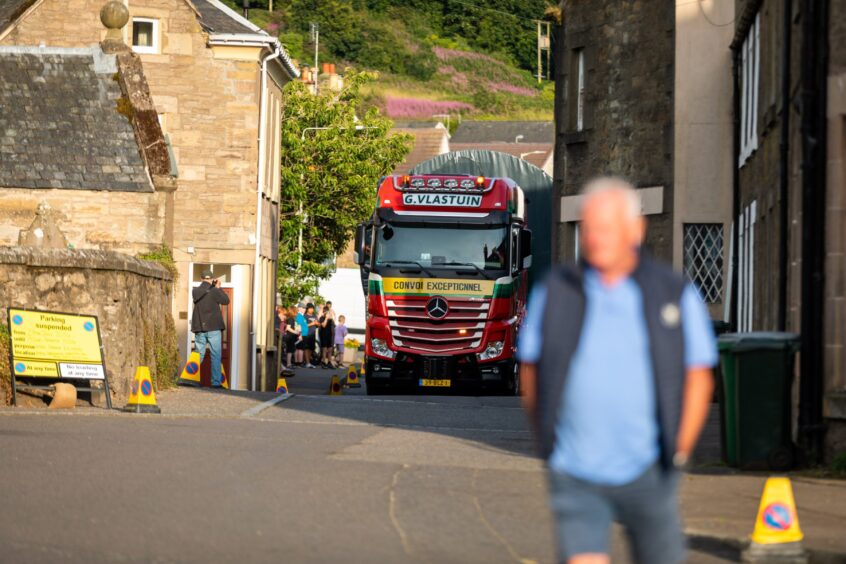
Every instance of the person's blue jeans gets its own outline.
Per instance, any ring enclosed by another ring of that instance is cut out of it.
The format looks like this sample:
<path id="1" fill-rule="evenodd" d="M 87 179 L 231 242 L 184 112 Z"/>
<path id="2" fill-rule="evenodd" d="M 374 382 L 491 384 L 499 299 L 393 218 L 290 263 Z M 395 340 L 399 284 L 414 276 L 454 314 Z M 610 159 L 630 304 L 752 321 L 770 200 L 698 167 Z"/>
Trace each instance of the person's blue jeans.
<path id="1" fill-rule="evenodd" d="M 195 342 L 196 350 L 200 356 L 200 364 L 204 360 L 207 344 L 211 351 L 211 380 L 212 386 L 222 386 L 221 362 L 222 340 L 222 332 L 218 330 L 217 331 L 201 332 L 195 333 Z"/>

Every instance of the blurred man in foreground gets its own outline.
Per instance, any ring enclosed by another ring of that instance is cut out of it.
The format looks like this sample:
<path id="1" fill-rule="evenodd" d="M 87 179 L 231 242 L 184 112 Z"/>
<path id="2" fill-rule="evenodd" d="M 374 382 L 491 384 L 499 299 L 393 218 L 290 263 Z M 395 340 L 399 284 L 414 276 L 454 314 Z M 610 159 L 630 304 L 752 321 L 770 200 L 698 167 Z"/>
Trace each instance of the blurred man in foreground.
<path id="1" fill-rule="evenodd" d="M 612 521 L 619 521 L 627 531 L 634 559 L 641 564 L 678 563 L 686 558 L 677 502 L 678 470 L 687 464 L 707 415 L 713 389 L 712 370 L 718 358 L 709 317 L 694 288 L 671 270 L 649 258 L 640 248 L 646 230 L 637 193 L 627 181 L 614 177 L 602 177 L 589 182 L 583 192 L 580 232 L 582 262 L 578 265 L 556 268 L 533 290 L 518 349 L 524 404 L 532 419 L 549 472 L 550 502 L 555 519 L 560 561 L 574 564 L 609 563 L 609 534 Z"/>

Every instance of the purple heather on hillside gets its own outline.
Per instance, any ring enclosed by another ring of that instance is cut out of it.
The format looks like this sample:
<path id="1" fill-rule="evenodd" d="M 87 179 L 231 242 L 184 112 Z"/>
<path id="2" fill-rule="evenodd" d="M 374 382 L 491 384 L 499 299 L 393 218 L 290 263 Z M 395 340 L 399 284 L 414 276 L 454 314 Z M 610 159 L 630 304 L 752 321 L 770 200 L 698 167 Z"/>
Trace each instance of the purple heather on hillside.
<path id="1" fill-rule="evenodd" d="M 428 118 L 436 114 L 451 113 L 473 110 L 474 108 L 471 104 L 454 101 L 436 101 L 424 99 L 410 98 L 392 98 L 388 97 L 386 101 L 386 112 L 389 117 L 394 118 Z"/>
<path id="2" fill-rule="evenodd" d="M 496 91 L 509 93 L 529 97 L 534 97 L 538 95 L 537 90 L 527 87 L 519 86 L 503 82 L 495 82 L 489 81 L 487 84 L 490 89 Z"/>
<path id="3" fill-rule="evenodd" d="M 439 47 L 433 47 L 433 51 L 438 58 L 443 61 L 448 61 L 457 58 L 462 58 L 476 60 L 482 60 L 500 65 L 502 65 L 502 62 L 491 56 L 480 53 L 466 51 Z"/>

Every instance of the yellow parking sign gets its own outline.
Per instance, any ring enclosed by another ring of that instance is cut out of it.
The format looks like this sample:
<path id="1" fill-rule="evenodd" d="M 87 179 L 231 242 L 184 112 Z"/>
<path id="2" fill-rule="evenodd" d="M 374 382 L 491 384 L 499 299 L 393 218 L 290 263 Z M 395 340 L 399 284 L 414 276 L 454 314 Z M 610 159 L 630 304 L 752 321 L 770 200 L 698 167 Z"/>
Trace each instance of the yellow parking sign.
<path id="1" fill-rule="evenodd" d="M 20 379 L 37 379 L 41 378 L 89 380 L 103 380 L 107 391 L 107 401 L 110 405 L 98 320 L 96 316 L 12 308 L 8 308 L 8 324 L 11 340 L 11 361 L 13 384 Z"/>

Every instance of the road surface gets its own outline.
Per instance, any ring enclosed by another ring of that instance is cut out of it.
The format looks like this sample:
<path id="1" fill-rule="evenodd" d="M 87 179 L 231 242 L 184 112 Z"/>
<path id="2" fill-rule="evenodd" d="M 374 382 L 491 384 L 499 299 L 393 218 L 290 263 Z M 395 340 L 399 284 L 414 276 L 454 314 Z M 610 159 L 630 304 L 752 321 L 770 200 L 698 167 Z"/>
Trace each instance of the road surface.
<path id="1" fill-rule="evenodd" d="M 552 528 L 546 506 L 544 474 L 540 463 L 532 457 L 531 439 L 517 398 L 428 396 L 367 397 L 362 389 L 345 391 L 344 397 L 326 397 L 330 371 L 303 371 L 288 383 L 297 396 L 275 405 L 258 407 L 276 395 L 184 390 L 160 394 L 163 415 L 134 415 L 90 409 L 53 413 L 8 409 L 0 411 L 0 475 L 4 476 L 0 510 L 0 560 L 8 562 L 312 562 L 553 563 Z M 693 562 L 725 562 L 716 556 L 694 552 Z M 623 542 L 615 535 L 615 561 L 625 561 Z"/>

